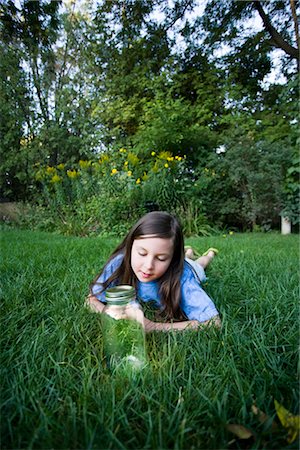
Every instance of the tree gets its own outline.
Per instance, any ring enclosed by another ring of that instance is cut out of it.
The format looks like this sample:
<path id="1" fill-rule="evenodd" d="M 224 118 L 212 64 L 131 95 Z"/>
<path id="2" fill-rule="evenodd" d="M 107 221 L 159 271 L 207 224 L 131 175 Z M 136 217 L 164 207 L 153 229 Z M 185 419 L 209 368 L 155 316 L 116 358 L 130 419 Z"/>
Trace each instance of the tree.
<path id="1" fill-rule="evenodd" d="M 98 97 L 98 101 L 96 113 L 99 121 L 103 124 L 106 130 L 104 141 L 106 145 L 110 145 L 117 140 L 122 145 L 126 145 L 135 134 L 139 125 L 145 103 L 154 98 L 157 86 L 155 79 L 160 76 L 170 57 L 170 46 L 166 31 L 149 18 L 153 8 L 154 2 L 142 0 L 138 2 L 131 0 L 123 4 L 117 1 L 102 1 L 98 6 L 95 21 L 97 40 L 94 44 L 94 55 L 97 62 L 98 88 L 102 95 Z"/>
<path id="2" fill-rule="evenodd" d="M 84 68 L 86 64 L 85 32 L 88 28 L 88 22 L 85 16 L 74 11 L 72 6 L 61 15 L 59 8 L 61 2 L 43 1 L 39 2 L 24 0 L 18 9 L 13 2 L 8 2 L 4 5 L 1 17 L 1 42 L 6 61 L 3 65 L 3 98 L 9 98 L 13 93 L 13 98 L 7 106 L 10 115 L 19 125 L 19 138 L 1 148 L 6 162 L 3 166 L 4 178 L 3 191 L 17 199 L 29 196 L 33 164 L 40 163 L 58 164 L 62 162 L 71 164 L 81 158 L 90 156 L 97 144 L 96 139 L 97 129 L 91 115 L 93 98 L 88 83 L 88 75 Z M 10 134 L 7 121 L 3 126 L 3 132 L 8 140 Z M 20 88 L 17 79 L 22 80 L 23 92 Z M 13 186 L 19 186 L 18 191 Z M 18 111 L 22 111 L 22 117 Z"/>
<path id="3" fill-rule="evenodd" d="M 2 167 L 2 195 L 7 196 L 13 194 L 16 199 L 21 198 L 28 193 L 29 176 L 30 167 L 33 163 L 30 153 L 30 146 L 36 134 L 36 122 L 41 116 L 44 120 L 48 120 L 46 94 L 52 79 L 53 67 L 53 55 L 51 49 L 51 45 L 56 36 L 57 24 L 56 16 L 59 3 L 24 2 L 20 10 L 10 1 L 3 5 L 1 17 L 1 46 L 2 54 L 5 58 L 1 66 L 2 76 L 1 94 L 3 99 L 6 99 L 4 120 L 10 116 L 9 122 L 3 122 L 2 128 L 4 136 L 1 147 L 1 152 L 4 157 Z M 16 130 L 12 129 L 11 123 L 17 124 Z M 38 110 L 32 106 L 38 104 Z"/>
<path id="4" fill-rule="evenodd" d="M 248 229 L 255 230 L 257 226 L 267 230 L 280 226 L 280 216 L 284 203 L 284 188 L 287 170 L 292 160 L 292 154 L 289 139 L 284 139 L 271 144 L 266 140 L 258 140 L 255 132 L 250 131 L 246 134 L 244 128 L 238 126 L 234 135 L 223 148 L 223 152 L 211 156 L 206 166 L 201 172 L 197 182 L 200 186 L 206 213 L 210 221 L 219 226 L 229 226 L 244 230 Z"/>
<path id="5" fill-rule="evenodd" d="M 299 41 L 298 18 L 299 11 L 297 3 L 293 0 L 289 2 L 280 0 L 262 1 L 256 0 L 243 2 L 234 0 L 227 1 L 221 0 L 209 0 L 206 7 L 203 17 L 201 19 L 201 24 L 206 32 L 204 44 L 215 48 L 220 45 L 228 45 L 233 49 L 233 53 L 238 53 L 243 50 L 244 45 L 249 46 L 249 41 L 253 40 L 253 50 L 256 49 L 256 55 L 269 54 L 275 47 L 283 51 L 282 55 L 283 63 L 286 64 L 286 72 L 289 73 L 293 68 L 293 61 L 295 61 L 299 72 Z M 247 29 L 244 22 L 254 19 L 258 14 L 264 27 L 259 31 L 252 27 Z"/>
<path id="6" fill-rule="evenodd" d="M 27 88 L 26 77 L 24 72 L 21 67 L 21 60 L 19 52 L 15 51 L 1 43 L 0 47 L 1 54 L 0 65 L 0 163 L 1 187 L 0 198 L 9 198 L 12 194 L 18 198 L 22 196 L 23 184 L 29 184 L 28 175 L 28 154 L 24 152 L 21 156 L 21 144 L 26 142 L 22 141 L 24 125 L 31 129 L 30 110 L 30 95 Z"/>
<path id="7" fill-rule="evenodd" d="M 216 125 L 216 118 L 222 107 L 222 92 L 219 88 L 220 99 L 216 102 L 216 85 L 220 85 L 220 78 L 212 63 L 208 63 L 207 56 L 202 57 L 189 49 L 181 56 L 181 50 L 175 50 L 175 38 L 170 31 L 175 30 L 177 22 L 183 19 L 186 13 L 194 7 L 195 1 L 177 1 L 173 4 L 164 2 L 135 1 L 131 0 L 120 7 L 120 2 L 112 1 L 99 3 L 95 20 L 97 39 L 95 43 L 94 52 L 98 70 L 99 86 L 102 95 L 98 99 L 96 111 L 98 119 L 105 127 L 105 144 L 109 146 L 132 146 L 139 152 L 160 148 L 182 154 L 187 153 L 195 161 L 201 158 L 207 147 L 211 148 L 213 139 L 211 129 Z M 155 7 L 165 16 L 163 22 L 154 15 Z"/>

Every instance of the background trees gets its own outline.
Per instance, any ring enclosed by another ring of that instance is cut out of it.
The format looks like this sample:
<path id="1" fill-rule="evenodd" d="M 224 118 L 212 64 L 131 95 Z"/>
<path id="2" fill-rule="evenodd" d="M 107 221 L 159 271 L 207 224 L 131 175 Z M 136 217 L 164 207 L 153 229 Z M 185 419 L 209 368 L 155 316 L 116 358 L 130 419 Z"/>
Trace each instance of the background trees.
<path id="1" fill-rule="evenodd" d="M 137 157 L 147 173 L 151 167 L 146 167 L 150 152 L 169 152 L 172 156 L 186 157 L 184 170 L 176 175 L 189 187 L 190 204 L 196 205 L 197 214 L 205 215 L 210 223 L 246 228 L 278 226 L 280 212 L 284 209 L 297 221 L 297 101 L 299 58 L 298 6 L 296 2 L 268 1 L 214 1 L 176 0 L 172 1 L 100 0 L 94 4 L 90 2 L 70 3 L 22 0 L 18 8 L 11 2 L 3 2 L 1 18 L 1 137 L 2 198 L 27 199 L 39 188 L 34 180 L 34 165 L 57 166 L 63 162 L 70 171 L 79 160 L 98 160 L 104 150 L 114 156 L 124 147 Z M 178 207 L 181 193 L 177 191 Z"/>
<path id="2" fill-rule="evenodd" d="M 2 196 L 17 199 L 30 198 L 34 164 L 58 164 L 63 161 L 77 161 L 82 155 L 90 155 L 96 130 L 90 116 L 91 103 L 92 99 L 83 55 L 86 25 L 82 13 L 76 13 L 71 9 L 67 9 L 64 13 L 60 13 L 61 2 L 23 1 L 18 9 L 13 2 L 7 2 L 2 6 L 1 27 L 1 46 L 2 54 L 1 77 L 4 114 L 2 120 L 1 158 L 2 162 Z M 11 123 L 18 123 L 19 134 Z"/>

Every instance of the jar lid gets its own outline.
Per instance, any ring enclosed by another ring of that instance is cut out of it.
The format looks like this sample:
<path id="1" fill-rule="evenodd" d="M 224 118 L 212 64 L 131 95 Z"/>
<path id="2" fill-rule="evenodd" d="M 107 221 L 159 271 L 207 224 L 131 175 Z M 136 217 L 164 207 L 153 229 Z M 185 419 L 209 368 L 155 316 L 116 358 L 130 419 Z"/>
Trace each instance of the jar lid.
<path id="1" fill-rule="evenodd" d="M 135 290 L 133 286 L 127 285 L 119 285 L 114 287 L 106 289 L 105 294 L 106 299 L 109 303 L 113 302 L 115 304 L 124 304 L 128 302 L 135 297 Z"/>

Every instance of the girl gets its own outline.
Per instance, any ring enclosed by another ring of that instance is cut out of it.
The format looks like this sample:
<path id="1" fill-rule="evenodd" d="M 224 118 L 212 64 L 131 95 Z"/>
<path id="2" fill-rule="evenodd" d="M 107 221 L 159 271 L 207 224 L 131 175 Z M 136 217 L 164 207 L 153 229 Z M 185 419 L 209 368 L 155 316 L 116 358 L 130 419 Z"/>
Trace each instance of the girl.
<path id="1" fill-rule="evenodd" d="M 127 284 L 135 287 L 139 300 L 143 302 L 155 301 L 156 306 L 160 308 L 167 322 L 154 322 L 145 318 L 145 331 L 159 330 L 165 331 L 199 327 L 212 324 L 220 326 L 220 321 L 218 313 L 212 301 L 201 287 L 200 282 L 206 279 L 204 270 L 214 256 L 216 250 L 212 249 L 205 254 L 196 261 L 192 261 L 193 251 L 189 248 L 185 259 L 183 235 L 179 224 L 175 217 L 165 212 L 154 211 L 145 215 L 134 225 L 120 245 L 115 249 L 100 274 L 92 284 L 87 303 L 94 311 L 103 312 L 106 288 L 121 284 Z"/>

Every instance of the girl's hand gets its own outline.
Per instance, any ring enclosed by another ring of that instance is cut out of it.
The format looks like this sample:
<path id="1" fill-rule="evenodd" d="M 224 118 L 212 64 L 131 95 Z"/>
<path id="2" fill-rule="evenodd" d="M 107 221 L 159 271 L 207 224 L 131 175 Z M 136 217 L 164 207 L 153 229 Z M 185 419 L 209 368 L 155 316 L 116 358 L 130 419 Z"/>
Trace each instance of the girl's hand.
<path id="1" fill-rule="evenodd" d="M 105 305 L 94 296 L 93 295 L 89 295 L 85 301 L 85 306 L 91 309 L 92 311 L 102 313 Z"/>

